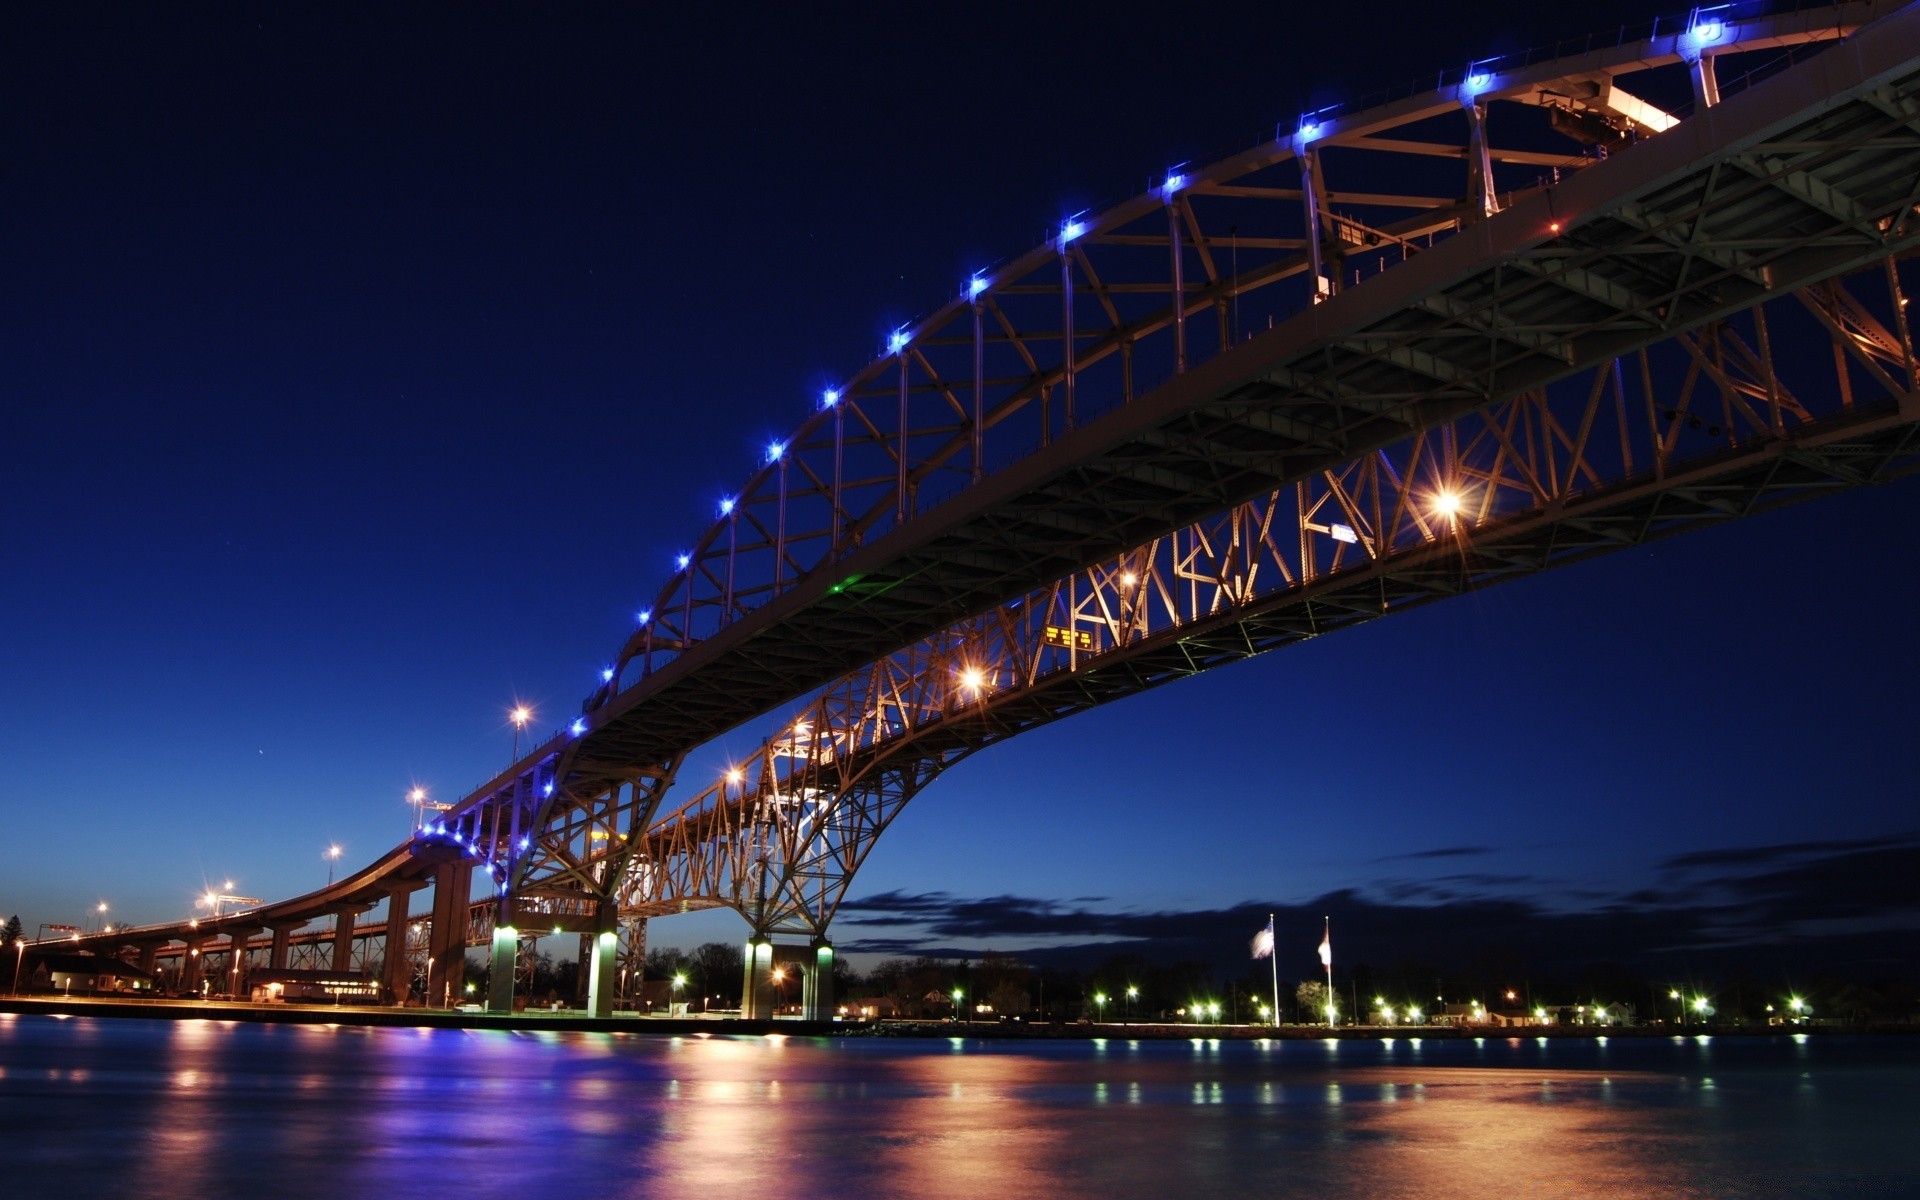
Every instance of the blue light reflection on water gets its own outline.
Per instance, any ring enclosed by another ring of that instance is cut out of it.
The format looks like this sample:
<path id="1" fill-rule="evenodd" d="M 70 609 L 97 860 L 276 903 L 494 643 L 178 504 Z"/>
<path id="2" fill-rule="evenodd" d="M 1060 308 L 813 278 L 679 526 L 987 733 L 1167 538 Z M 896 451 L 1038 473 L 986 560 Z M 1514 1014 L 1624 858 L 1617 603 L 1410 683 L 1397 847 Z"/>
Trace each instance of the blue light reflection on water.
<path id="1" fill-rule="evenodd" d="M 218 1196 L 269 1191 L 282 1196 L 696 1196 L 745 1187 L 784 1197 L 1215 1196 L 1723 1195 L 1784 1196 L 1916 1195 L 1920 1158 L 1910 1146 L 1920 1042 L 1906 1038 L 1310 1041 L 1040 1042 L 521 1033 L 21 1017 L 0 1017 L 0 1112 L 9 1194 Z"/>

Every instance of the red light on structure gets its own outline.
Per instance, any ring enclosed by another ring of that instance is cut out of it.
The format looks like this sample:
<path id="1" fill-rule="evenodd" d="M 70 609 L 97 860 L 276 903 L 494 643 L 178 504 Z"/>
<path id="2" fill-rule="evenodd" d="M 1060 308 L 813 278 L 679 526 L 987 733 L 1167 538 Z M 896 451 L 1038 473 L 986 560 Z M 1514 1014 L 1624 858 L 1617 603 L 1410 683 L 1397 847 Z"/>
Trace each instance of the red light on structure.
<path id="1" fill-rule="evenodd" d="M 1560 233 L 1561 229 L 1561 225 L 1557 220 L 1549 223 L 1549 232 L 1556 235 Z"/>

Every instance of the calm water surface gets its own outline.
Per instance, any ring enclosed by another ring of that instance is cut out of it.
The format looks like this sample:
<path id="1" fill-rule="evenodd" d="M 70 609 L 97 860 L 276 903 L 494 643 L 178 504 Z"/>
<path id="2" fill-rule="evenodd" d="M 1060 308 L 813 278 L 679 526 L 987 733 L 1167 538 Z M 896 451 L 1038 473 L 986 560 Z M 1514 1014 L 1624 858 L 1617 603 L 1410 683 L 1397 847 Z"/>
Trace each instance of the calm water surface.
<path id="1" fill-rule="evenodd" d="M 1736 1038 L 1343 1042 L 1011 1042 L 712 1037 L 366 1029 L 0 1015 L 0 1196 L 561 1197 L 1100 1197 L 1707 1197 L 1920 1196 L 1920 1039 Z"/>

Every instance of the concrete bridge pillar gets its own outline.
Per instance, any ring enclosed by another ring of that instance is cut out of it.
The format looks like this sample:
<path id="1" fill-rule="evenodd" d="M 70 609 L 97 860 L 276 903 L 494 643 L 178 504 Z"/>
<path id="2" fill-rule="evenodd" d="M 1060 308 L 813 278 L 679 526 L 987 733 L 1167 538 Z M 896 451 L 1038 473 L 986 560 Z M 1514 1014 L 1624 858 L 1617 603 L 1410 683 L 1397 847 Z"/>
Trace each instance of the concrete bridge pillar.
<path id="1" fill-rule="evenodd" d="M 203 956 L 204 937 L 195 936 L 184 939 L 185 948 L 182 956 L 181 979 L 180 991 L 196 996 L 200 994 L 204 965 Z"/>
<path id="2" fill-rule="evenodd" d="M 510 1014 L 513 1010 L 518 944 L 514 899 L 509 895 L 500 897 L 497 903 L 490 953 L 488 1012 Z"/>
<path id="3" fill-rule="evenodd" d="M 305 919 L 298 922 L 270 924 L 272 943 L 269 955 L 269 968 L 276 970 L 286 969 L 290 955 L 291 936 L 306 924 Z"/>
<path id="4" fill-rule="evenodd" d="M 236 927 L 228 930 L 230 959 L 224 979 L 216 986 L 216 990 L 224 990 L 237 999 L 245 998 L 248 962 L 247 944 L 250 938 L 262 931 L 262 927 Z"/>
<path id="5" fill-rule="evenodd" d="M 830 941 L 824 937 L 814 939 L 810 944 L 813 954 L 804 979 L 803 1018 L 810 1021 L 832 1021 L 835 1009 L 835 1002 L 833 981 L 834 949 Z"/>
<path id="6" fill-rule="evenodd" d="M 352 955 L 356 916 L 370 909 L 371 905 L 359 904 L 338 906 L 333 910 L 335 922 L 330 963 L 331 970 L 337 973 L 353 971 Z"/>
<path id="7" fill-rule="evenodd" d="M 741 1013 L 743 1019 L 770 1020 L 774 1014 L 775 990 L 771 977 L 774 949 L 771 937 L 761 935 L 751 938 L 745 945 L 743 956 L 743 979 Z"/>
<path id="8" fill-rule="evenodd" d="M 612 1016 L 614 998 L 618 985 L 618 958 L 619 942 L 617 901 L 603 898 L 598 902 L 595 918 L 595 929 L 587 955 L 582 958 L 589 959 L 587 1007 L 592 1017 L 603 1018 Z"/>
<path id="9" fill-rule="evenodd" d="M 402 1005 L 409 999 L 411 986 L 411 965 L 408 954 L 408 930 L 410 894 L 424 884 L 409 882 L 389 886 L 387 893 L 386 930 L 383 951 L 383 973 L 386 990 L 393 1004 Z"/>
<path id="10" fill-rule="evenodd" d="M 430 1007 L 450 1006 L 463 983 L 468 913 L 470 902 L 472 865 L 465 862 L 451 862 L 436 868 L 434 875 L 434 896 L 429 942 L 430 964 L 427 981 L 426 1003 Z"/>
<path id="11" fill-rule="evenodd" d="M 141 944 L 138 948 L 137 966 L 151 975 L 156 969 L 160 944 L 151 942 Z"/>

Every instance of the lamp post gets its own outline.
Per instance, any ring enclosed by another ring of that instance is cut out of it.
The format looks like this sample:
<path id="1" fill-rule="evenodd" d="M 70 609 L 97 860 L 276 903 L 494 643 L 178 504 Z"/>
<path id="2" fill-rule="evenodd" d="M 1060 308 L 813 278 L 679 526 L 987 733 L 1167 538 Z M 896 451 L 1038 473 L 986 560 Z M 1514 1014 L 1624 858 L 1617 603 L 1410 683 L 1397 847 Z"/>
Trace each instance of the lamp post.
<path id="1" fill-rule="evenodd" d="M 1134 985 L 1129 985 L 1125 991 L 1126 1002 L 1123 1008 L 1123 1024 L 1130 1024 L 1130 1013 L 1131 1001 L 1137 997 L 1139 989 Z"/>
<path id="2" fill-rule="evenodd" d="M 1676 1002 L 1676 1007 L 1678 1011 L 1680 1024 L 1685 1025 L 1685 1010 L 1684 1005 L 1680 1003 L 1680 992 L 1676 989 L 1670 989 L 1669 994 L 1669 998 Z"/>
<path id="3" fill-rule="evenodd" d="M 96 910 L 97 918 L 103 922 L 104 914 L 108 911 L 109 905 L 104 901 L 97 903 Z"/>
<path id="4" fill-rule="evenodd" d="M 671 986 L 672 998 L 670 1002 L 670 1016 L 674 1015 L 673 1010 L 673 1005 L 678 1003 L 682 991 L 687 981 L 685 973 L 676 973 L 673 978 Z"/>
<path id="5" fill-rule="evenodd" d="M 510 713 L 510 718 L 515 730 L 512 762 L 518 762 L 518 749 L 520 736 L 533 715 L 529 707 L 523 704 L 516 704 Z"/>
<path id="6" fill-rule="evenodd" d="M 342 847 L 338 844 L 330 844 L 323 856 L 328 860 L 328 887 L 332 886 L 334 879 L 334 868 L 342 853 Z"/>
<path id="7" fill-rule="evenodd" d="M 960 1022 L 960 1009 L 963 996 L 963 989 L 956 987 L 952 990 L 953 1010 L 953 1020 L 956 1025 Z"/>
<path id="8" fill-rule="evenodd" d="M 1103 1023 L 1104 1017 L 1104 1006 L 1108 998 L 1104 992 L 1096 992 L 1093 998 L 1096 1005 L 1096 1023 Z"/>
<path id="9" fill-rule="evenodd" d="M 16 954 L 16 969 L 13 982 L 13 993 L 18 995 L 20 991 L 20 979 L 26 945 L 25 938 L 15 938 Z"/>

